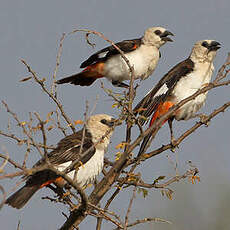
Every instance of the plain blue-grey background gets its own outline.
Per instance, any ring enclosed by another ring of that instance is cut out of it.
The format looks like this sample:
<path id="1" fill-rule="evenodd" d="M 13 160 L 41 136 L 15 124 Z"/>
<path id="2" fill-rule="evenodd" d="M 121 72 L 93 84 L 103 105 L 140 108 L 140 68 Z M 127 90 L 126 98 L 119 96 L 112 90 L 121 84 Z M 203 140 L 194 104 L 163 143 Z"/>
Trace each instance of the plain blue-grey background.
<path id="1" fill-rule="evenodd" d="M 195 0 L 191 1 L 169 0 L 154 1 L 150 0 L 129 0 L 121 1 L 117 0 L 53 1 L 18 0 L 6 1 L 2 0 L 0 10 L 0 68 L 1 74 L 0 99 L 5 100 L 18 115 L 22 121 L 28 120 L 28 112 L 38 111 L 44 119 L 47 113 L 56 108 L 50 100 L 33 81 L 22 83 L 18 81 L 28 75 L 27 70 L 20 61 L 21 57 L 26 60 L 42 79 L 44 76 L 49 87 L 51 77 L 54 70 L 59 39 L 63 33 L 82 28 L 100 31 L 107 37 L 116 42 L 125 39 L 130 39 L 142 36 L 145 29 L 152 26 L 163 26 L 175 34 L 174 42 L 166 45 L 161 48 L 162 57 L 156 70 L 152 76 L 141 84 L 137 92 L 135 103 L 174 65 L 188 56 L 192 46 L 197 40 L 206 39 L 214 39 L 221 43 L 222 47 L 218 52 L 215 62 L 216 71 L 223 64 L 229 51 L 230 26 L 230 0 Z M 132 229 L 163 229 L 167 230 L 220 229 L 230 229 L 229 211 L 230 174 L 229 139 L 229 110 L 215 117 L 208 128 L 203 127 L 194 133 L 180 145 L 175 154 L 169 151 L 149 160 L 135 171 L 142 173 L 144 179 L 148 182 L 161 175 L 171 176 L 175 175 L 174 165 L 169 162 L 178 162 L 178 172 L 182 173 L 189 168 L 186 162 L 190 160 L 200 171 L 201 182 L 194 185 L 185 180 L 170 187 L 175 191 L 173 201 L 161 196 L 160 191 L 151 190 L 146 198 L 138 194 L 130 217 L 130 221 L 147 217 L 158 217 L 172 221 L 173 225 L 152 223 L 138 226 Z M 57 229 L 66 219 L 60 212 L 68 213 L 65 207 L 59 204 L 55 204 L 39 199 L 50 193 L 47 188 L 37 193 L 27 206 L 21 210 L 16 210 L 6 206 L 0 211 L 0 229 L 16 229 L 19 219 L 23 230 Z M 64 109 L 73 120 L 81 119 L 85 109 L 85 101 L 89 100 L 91 109 L 98 96 L 99 100 L 94 113 L 108 113 L 114 116 L 118 115 L 118 110 L 111 107 L 113 101 L 108 98 L 100 87 L 100 81 L 96 81 L 92 87 L 76 87 L 69 85 L 58 86 L 59 98 L 64 105 Z M 86 43 L 83 34 L 79 33 L 67 37 L 64 42 L 60 66 L 57 77 L 60 78 L 78 71 L 80 63 L 96 50 L 108 45 L 104 40 L 91 37 L 97 46 L 94 50 Z M 202 111 L 207 113 L 229 100 L 229 87 L 223 87 L 209 92 L 207 102 Z M 11 158 L 22 163 L 25 149 L 17 145 L 15 141 L 0 137 L 1 152 L 7 149 Z M 128 204 L 130 193 L 123 190 L 110 209 L 119 213 L 123 219 Z M 120 142 L 125 132 L 124 126 L 115 131 L 108 153 L 109 158 L 114 160 L 116 151 L 114 146 Z M 169 134 L 168 127 L 164 126 L 160 131 L 151 148 L 169 143 Z M 196 121 L 192 120 L 187 122 L 174 122 L 175 135 L 178 136 Z M 6 131 L 9 116 L 1 105 L 0 110 L 0 129 Z M 50 131 L 48 135 L 48 142 L 54 144 L 63 137 L 60 132 Z M 81 229 L 94 229 L 95 219 L 88 216 L 80 226 Z M 8 192 L 14 187 L 17 180 L 6 180 L 0 182 Z M 32 166 L 40 156 L 36 151 L 32 151 L 28 161 L 28 166 Z M 106 80 L 102 80 L 107 88 L 112 88 L 117 92 L 123 91 L 113 87 Z M 12 129 L 20 136 L 20 129 L 15 126 L 15 122 L 11 122 Z M 105 223 L 102 229 L 112 229 L 111 224 Z M 6 167 L 6 172 L 12 172 L 13 167 Z M 37 139 L 42 135 L 37 134 Z"/>

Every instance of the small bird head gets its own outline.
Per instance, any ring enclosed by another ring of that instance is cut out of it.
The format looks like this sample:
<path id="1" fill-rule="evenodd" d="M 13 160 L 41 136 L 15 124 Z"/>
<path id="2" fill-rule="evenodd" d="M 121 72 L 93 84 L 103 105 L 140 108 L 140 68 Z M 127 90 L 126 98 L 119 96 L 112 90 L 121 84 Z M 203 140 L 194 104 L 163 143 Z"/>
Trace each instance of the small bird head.
<path id="1" fill-rule="evenodd" d="M 218 42 L 213 40 L 203 40 L 196 42 L 192 50 L 192 52 L 190 56 L 193 59 L 195 59 L 201 62 L 206 62 L 204 61 L 212 62 L 216 56 L 217 50 L 221 48 L 220 45 L 222 45 Z"/>
<path id="2" fill-rule="evenodd" d="M 151 27 L 146 30 L 143 37 L 143 42 L 146 44 L 153 45 L 159 48 L 167 42 L 169 41 L 172 42 L 173 40 L 169 37 L 168 37 L 169 35 L 174 36 L 174 34 L 162 27 Z"/>
<path id="3" fill-rule="evenodd" d="M 121 122 L 106 114 L 99 114 L 91 116 L 90 116 L 86 123 L 86 127 L 89 132 L 91 133 L 93 140 L 94 144 L 95 143 L 101 140 L 102 136 L 103 137 L 105 138 L 102 140 L 102 145 L 105 145 L 103 144 L 104 142 L 106 146 L 107 145 L 109 144 L 109 140 L 114 130 L 115 126 L 120 125 L 121 123 Z M 104 146 L 100 146 L 103 148 L 104 148 Z M 99 143 L 97 146 L 99 147 Z"/>

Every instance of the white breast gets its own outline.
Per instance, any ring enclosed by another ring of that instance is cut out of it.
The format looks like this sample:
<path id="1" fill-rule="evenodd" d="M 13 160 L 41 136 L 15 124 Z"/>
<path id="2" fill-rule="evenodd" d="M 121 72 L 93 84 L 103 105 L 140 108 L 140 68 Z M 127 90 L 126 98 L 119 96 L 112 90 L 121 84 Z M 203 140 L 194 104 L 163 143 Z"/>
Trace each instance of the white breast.
<path id="1" fill-rule="evenodd" d="M 135 77 L 138 78 L 144 79 L 151 75 L 155 69 L 159 59 L 159 51 L 156 47 L 152 46 L 142 45 L 139 48 L 133 51 L 128 53 L 125 55 L 128 59 L 132 67 L 133 65 L 134 67 Z M 104 71 L 104 75 L 110 80 L 118 81 L 129 80 L 130 80 L 130 71 L 128 67 L 128 66 L 121 56 L 122 55 L 116 55 L 107 60 Z"/>
<path id="2" fill-rule="evenodd" d="M 197 64 L 196 67 L 192 73 L 191 73 L 186 77 L 184 77 L 179 81 L 174 89 L 172 94 L 174 95 L 176 100 L 175 103 L 177 103 L 186 98 L 192 95 L 200 89 L 204 87 L 205 85 L 206 84 L 210 82 L 212 73 L 214 69 L 213 65 L 207 64 L 201 63 L 203 64 Z M 197 112 L 204 104 L 207 96 L 207 92 L 198 96 L 193 100 L 190 101 L 181 107 L 176 114 L 175 118 L 178 120 L 187 120 Z"/>
<path id="3" fill-rule="evenodd" d="M 97 175 L 102 171 L 104 162 L 104 151 L 100 150 L 96 150 L 95 154 L 90 158 L 90 160 L 80 167 L 79 168 L 76 177 L 75 176 L 75 172 L 74 170 L 69 173 L 68 174 L 69 177 L 74 180 L 76 178 L 77 183 L 81 186 L 83 186 L 94 181 Z M 68 167 L 72 162 L 73 161 L 69 161 L 69 162 L 64 163 L 56 167 L 58 170 L 62 171 Z"/>

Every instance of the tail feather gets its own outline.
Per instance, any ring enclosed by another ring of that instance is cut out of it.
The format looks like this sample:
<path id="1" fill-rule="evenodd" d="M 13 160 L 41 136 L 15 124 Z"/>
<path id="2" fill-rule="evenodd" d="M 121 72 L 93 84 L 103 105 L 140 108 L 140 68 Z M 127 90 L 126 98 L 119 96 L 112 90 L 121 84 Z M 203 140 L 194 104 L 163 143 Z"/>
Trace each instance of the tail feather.
<path id="1" fill-rule="evenodd" d="M 150 138 L 151 138 L 152 134 L 153 133 L 151 133 L 147 135 L 143 140 L 137 156 L 138 157 L 143 154 L 146 150 L 148 146 Z"/>
<path id="2" fill-rule="evenodd" d="M 151 127 L 155 122 L 155 121 L 169 111 L 169 109 L 175 104 L 169 101 L 165 101 L 167 102 L 160 103 L 157 108 L 150 121 L 149 127 Z M 152 134 L 153 133 L 150 133 L 144 138 L 139 151 L 138 155 L 137 155 L 138 157 L 145 152 L 149 144 L 149 139 L 151 138 Z M 168 120 L 166 120 L 162 122 L 161 126 L 165 125 L 163 124 Z"/>
<path id="3" fill-rule="evenodd" d="M 62 84 L 69 83 L 76 85 L 84 86 L 88 86 L 92 84 L 98 77 L 93 77 L 89 76 L 89 72 L 88 71 L 85 71 L 81 72 L 77 74 L 61 79 L 55 82 L 58 84 Z"/>
<path id="4" fill-rule="evenodd" d="M 38 185 L 32 186 L 28 186 L 26 185 L 20 189 L 12 195 L 6 200 L 6 204 L 7 204 L 15 208 L 20 209 L 24 206 L 35 193 L 35 192 L 39 190 L 40 186 Z"/>
<path id="5" fill-rule="evenodd" d="M 81 72 L 65 78 L 61 79 L 56 82 L 58 84 L 70 83 L 76 85 L 84 86 L 88 86 L 92 84 L 97 78 L 102 78 L 103 76 L 103 72 L 104 64 L 103 62 L 99 62 L 99 63 L 94 64 L 87 67 Z"/>

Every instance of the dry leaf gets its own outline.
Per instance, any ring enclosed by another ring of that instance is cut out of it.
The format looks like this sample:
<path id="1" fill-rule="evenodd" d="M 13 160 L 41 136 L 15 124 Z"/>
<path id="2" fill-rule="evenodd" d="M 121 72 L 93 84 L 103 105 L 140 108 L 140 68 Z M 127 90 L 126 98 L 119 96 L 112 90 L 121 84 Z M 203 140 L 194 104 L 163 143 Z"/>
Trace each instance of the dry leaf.
<path id="1" fill-rule="evenodd" d="M 115 146 L 116 149 L 124 149 L 127 144 L 128 146 L 128 143 L 124 142 L 122 142 Z"/>
<path id="2" fill-rule="evenodd" d="M 76 125 L 80 124 L 80 125 L 85 123 L 81 120 L 75 120 L 74 123 Z"/>
<path id="3" fill-rule="evenodd" d="M 19 124 L 22 126 L 26 125 L 26 123 L 28 122 L 24 121 Z"/>

